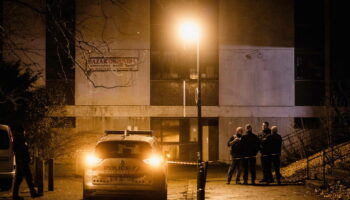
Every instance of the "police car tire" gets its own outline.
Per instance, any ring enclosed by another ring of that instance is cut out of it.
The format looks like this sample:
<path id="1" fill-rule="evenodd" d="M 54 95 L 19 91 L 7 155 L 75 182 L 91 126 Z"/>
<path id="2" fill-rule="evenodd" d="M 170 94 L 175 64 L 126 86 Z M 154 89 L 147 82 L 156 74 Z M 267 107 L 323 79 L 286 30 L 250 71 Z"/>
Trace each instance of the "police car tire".
<path id="1" fill-rule="evenodd" d="M 92 199 L 86 195 L 86 191 L 84 189 L 83 191 L 83 200 L 87 200 Z"/>
<path id="2" fill-rule="evenodd" d="M 9 178 L 5 179 L 0 179 L 0 184 L 1 182 L 0 187 L 0 191 L 7 191 L 11 189 L 12 187 L 13 180 Z"/>
<path id="3" fill-rule="evenodd" d="M 159 195 L 157 199 L 158 200 L 166 200 L 167 198 L 167 191 L 165 190 L 166 191 L 161 191 L 158 193 Z"/>

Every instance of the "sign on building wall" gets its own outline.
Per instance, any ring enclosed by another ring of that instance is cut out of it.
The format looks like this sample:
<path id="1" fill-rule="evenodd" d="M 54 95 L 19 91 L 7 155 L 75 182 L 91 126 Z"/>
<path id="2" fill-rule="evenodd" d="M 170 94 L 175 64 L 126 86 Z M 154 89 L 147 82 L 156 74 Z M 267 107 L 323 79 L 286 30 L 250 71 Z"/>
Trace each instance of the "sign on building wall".
<path id="1" fill-rule="evenodd" d="M 90 73 L 95 72 L 111 72 L 130 71 L 138 71 L 139 66 L 139 58 L 137 57 L 90 57 L 88 60 L 88 66 Z"/>
<path id="2" fill-rule="evenodd" d="M 137 74 L 141 68 L 144 64 L 144 53 L 138 52 L 137 54 L 118 56 L 96 56 L 88 57 L 85 63 L 85 67 L 81 68 L 86 76 L 88 81 L 96 88 L 105 88 L 109 89 L 120 87 L 126 87 L 135 86 Z"/>

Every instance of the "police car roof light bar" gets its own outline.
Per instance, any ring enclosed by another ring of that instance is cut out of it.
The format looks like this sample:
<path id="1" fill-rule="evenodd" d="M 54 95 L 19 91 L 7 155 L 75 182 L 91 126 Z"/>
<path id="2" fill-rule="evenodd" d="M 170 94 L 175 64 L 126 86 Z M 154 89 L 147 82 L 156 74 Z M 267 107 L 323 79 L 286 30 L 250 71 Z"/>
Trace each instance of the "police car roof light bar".
<path id="1" fill-rule="evenodd" d="M 117 134 L 127 136 L 132 134 L 135 135 L 140 135 L 153 136 L 153 131 L 149 130 L 139 130 L 135 131 L 127 130 L 105 130 L 105 134 L 109 135 L 110 134 Z"/>
<path id="2" fill-rule="evenodd" d="M 105 134 L 109 135 L 110 134 L 123 134 L 126 132 L 123 130 L 105 130 Z"/>
<path id="3" fill-rule="evenodd" d="M 129 136 L 131 134 L 140 135 L 153 136 L 153 131 L 149 130 L 140 130 L 134 131 L 128 130 L 126 131 Z"/>

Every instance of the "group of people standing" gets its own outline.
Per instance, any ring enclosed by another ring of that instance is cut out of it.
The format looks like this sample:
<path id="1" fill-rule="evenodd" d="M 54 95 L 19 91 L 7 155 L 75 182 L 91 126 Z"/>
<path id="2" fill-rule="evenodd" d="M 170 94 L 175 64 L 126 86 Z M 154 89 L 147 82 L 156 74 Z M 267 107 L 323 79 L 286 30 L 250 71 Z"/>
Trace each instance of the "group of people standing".
<path id="1" fill-rule="evenodd" d="M 243 184 L 248 184 L 248 176 L 250 171 L 251 179 L 251 184 L 255 185 L 256 175 L 256 157 L 259 151 L 261 155 L 261 163 L 263 174 L 263 179 L 259 182 L 267 184 L 275 182 L 272 173 L 272 166 L 274 167 L 276 182 L 281 185 L 280 160 L 281 151 L 282 143 L 282 137 L 278 134 L 278 130 L 277 126 L 272 126 L 270 130 L 269 123 L 265 121 L 262 125 L 262 131 L 259 135 L 255 135 L 252 131 L 252 126 L 249 124 L 245 125 L 245 134 L 242 127 L 238 127 L 233 135 L 229 139 L 227 144 L 230 149 L 231 159 L 231 164 L 228 171 L 227 178 L 227 184 L 230 184 L 234 172 L 236 176 L 236 184 L 241 184 L 240 179 L 243 170 Z"/>

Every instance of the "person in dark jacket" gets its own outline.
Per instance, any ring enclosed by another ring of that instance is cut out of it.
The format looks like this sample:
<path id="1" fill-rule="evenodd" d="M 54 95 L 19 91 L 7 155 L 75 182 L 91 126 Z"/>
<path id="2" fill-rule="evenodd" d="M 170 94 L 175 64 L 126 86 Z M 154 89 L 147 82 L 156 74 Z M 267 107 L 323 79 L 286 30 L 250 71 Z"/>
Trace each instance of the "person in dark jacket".
<path id="1" fill-rule="evenodd" d="M 22 181 L 24 177 L 30 190 L 31 197 L 33 198 L 41 196 L 42 195 L 38 194 L 34 187 L 32 176 L 29 165 L 30 161 L 30 157 L 27 144 L 25 138 L 25 131 L 21 128 L 15 132 L 14 136 L 13 149 L 16 159 L 16 173 L 14 185 L 13 190 L 13 200 L 21 200 L 24 198 L 19 196 L 19 188 Z"/>
<path id="2" fill-rule="evenodd" d="M 271 134 L 271 129 L 269 128 L 269 124 L 268 122 L 264 122 L 262 125 L 262 132 L 259 136 L 260 142 L 261 164 L 263 173 L 263 179 L 259 182 L 261 183 L 265 182 L 268 183 L 272 182 L 273 178 L 272 179 L 271 162 L 270 156 L 271 146 L 269 137 Z"/>
<path id="3" fill-rule="evenodd" d="M 282 137 L 278 134 L 278 130 L 277 126 L 273 126 L 271 129 L 271 133 L 272 132 L 269 138 L 271 147 L 270 158 L 274 168 L 276 179 L 278 184 L 281 184 L 280 162 L 280 158 L 282 145 Z"/>
<path id="4" fill-rule="evenodd" d="M 236 133 L 231 136 L 227 143 L 228 147 L 230 147 L 231 160 L 231 164 L 228 171 L 227 176 L 227 184 L 230 184 L 232 177 L 232 176 L 235 171 L 236 175 L 236 184 L 240 184 L 241 165 L 242 165 L 241 159 L 242 157 L 241 142 L 241 138 L 243 133 L 243 129 L 242 127 L 238 127 L 236 130 Z"/>
<path id="5" fill-rule="evenodd" d="M 251 175 L 251 182 L 254 186 L 255 182 L 256 176 L 256 168 L 255 170 L 256 162 L 256 155 L 258 152 L 260 148 L 260 142 L 258 136 L 255 135 L 252 131 L 252 127 L 249 123 L 244 127 L 246 128 L 246 132 L 242 137 L 241 141 L 242 149 L 243 164 L 244 172 L 243 178 L 244 180 L 244 184 L 248 184 L 248 171 L 250 171 Z"/>

